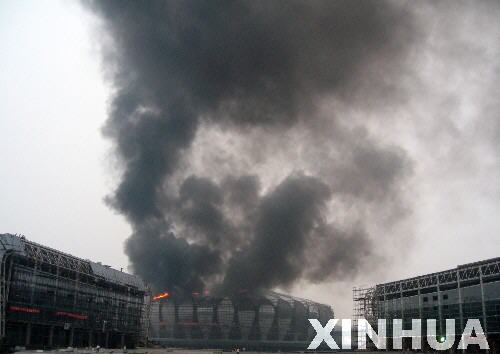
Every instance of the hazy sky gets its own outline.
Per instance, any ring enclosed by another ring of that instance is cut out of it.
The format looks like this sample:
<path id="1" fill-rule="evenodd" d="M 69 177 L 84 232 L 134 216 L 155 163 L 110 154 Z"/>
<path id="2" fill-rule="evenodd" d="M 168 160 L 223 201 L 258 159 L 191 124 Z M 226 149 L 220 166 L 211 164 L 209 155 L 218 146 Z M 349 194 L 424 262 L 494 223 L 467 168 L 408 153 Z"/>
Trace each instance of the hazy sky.
<path id="1" fill-rule="evenodd" d="M 99 132 L 106 116 L 107 90 L 100 77 L 99 56 L 90 37 L 88 17 L 77 2 L 49 1 L 5 1 L 0 3 L 0 97 L 1 165 L 0 169 L 1 189 L 0 223 L 2 232 L 21 233 L 31 240 L 83 257 L 102 261 L 117 267 L 125 267 L 127 263 L 121 245 L 129 230 L 126 224 L 103 204 L 102 199 L 111 187 L 112 174 L 108 165 L 107 144 Z"/>
<path id="2" fill-rule="evenodd" d="M 412 210 L 401 225 L 377 231 L 390 234 L 376 248 L 384 252 L 395 251 L 380 270 L 353 279 L 327 282 L 317 285 L 304 282 L 290 289 L 294 294 L 331 304 L 340 316 L 349 316 L 351 311 L 351 287 L 357 285 L 388 281 L 446 269 L 464 263 L 500 256 L 500 192 L 499 183 L 500 121 L 499 96 L 500 62 L 500 13 L 498 4 L 483 2 L 473 7 L 465 3 L 448 2 L 431 9 L 424 5 L 415 10 L 424 25 L 421 43 L 410 55 L 412 71 L 401 77 L 402 85 L 412 94 L 393 107 L 369 109 L 370 102 L 363 102 L 361 107 L 347 107 L 329 102 L 323 104 L 322 111 L 326 114 L 332 110 L 356 121 L 360 116 L 370 115 L 364 127 L 381 141 L 402 147 L 414 163 L 403 193 Z M 122 245 L 132 231 L 128 223 L 104 204 L 103 198 L 115 188 L 119 177 L 111 151 L 111 144 L 100 132 L 106 118 L 111 91 L 102 74 L 95 18 L 76 1 L 0 1 L 0 211 L 0 232 L 21 233 L 31 240 L 82 257 L 109 264 L 118 269 L 129 264 Z M 281 175 L 263 172 L 269 186 Z M 381 124 L 377 116 L 385 116 Z M 207 129 L 206 134 L 218 134 Z"/>

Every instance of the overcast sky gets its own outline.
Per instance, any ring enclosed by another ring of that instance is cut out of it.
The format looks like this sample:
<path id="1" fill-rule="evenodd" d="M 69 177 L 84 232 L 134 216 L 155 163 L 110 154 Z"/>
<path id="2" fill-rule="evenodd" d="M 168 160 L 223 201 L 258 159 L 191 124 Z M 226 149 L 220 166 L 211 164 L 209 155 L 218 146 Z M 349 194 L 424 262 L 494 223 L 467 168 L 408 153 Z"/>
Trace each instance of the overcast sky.
<path id="1" fill-rule="evenodd" d="M 363 127 L 383 143 L 400 146 L 413 163 L 402 193 L 410 210 L 402 223 L 378 230 L 375 222 L 370 227 L 389 235 L 371 245 L 389 256 L 377 272 L 357 274 L 355 278 L 326 281 L 316 285 L 304 280 L 289 289 L 294 294 L 331 304 L 340 316 L 350 316 L 352 286 L 393 280 L 446 269 L 464 263 L 500 256 L 500 187 L 499 183 L 500 121 L 499 97 L 500 61 L 500 13 L 498 4 L 483 2 L 473 7 L 463 3 L 449 2 L 436 10 L 423 5 L 415 11 L 426 25 L 422 26 L 424 41 L 408 55 L 414 70 L 400 79 L 411 95 L 392 107 L 378 107 L 370 111 L 369 102 L 360 103 L 360 107 L 324 102 L 320 110 L 326 115 L 332 111 L 356 120 L 365 115 L 371 116 Z M 104 203 L 103 198 L 115 189 L 119 179 L 109 140 L 103 136 L 101 129 L 106 120 L 108 103 L 111 97 L 111 84 L 104 78 L 95 16 L 75 1 L 0 1 L 0 232 L 24 234 L 28 239 L 81 257 L 103 262 L 119 269 L 128 265 L 123 244 L 132 231 L 129 223 Z M 295 159 L 281 155 L 251 171 L 260 175 L 265 188 L 270 188 Z M 195 166 L 190 169 L 201 175 L 205 168 Z M 219 133 L 205 128 L 206 136 Z"/>
<path id="2" fill-rule="evenodd" d="M 43 1 L 8 1 L 0 3 L 0 58 L 1 64 L 0 97 L 1 165 L 1 200 L 0 223 L 2 232 L 19 233 L 34 241 L 86 258 L 99 260 L 117 267 L 126 267 L 127 261 L 122 249 L 122 243 L 129 231 L 127 224 L 104 205 L 102 199 L 111 187 L 112 174 L 107 162 L 107 142 L 101 137 L 100 129 L 106 117 L 106 103 L 108 92 L 101 79 L 98 53 L 90 37 L 88 17 L 77 2 Z"/>

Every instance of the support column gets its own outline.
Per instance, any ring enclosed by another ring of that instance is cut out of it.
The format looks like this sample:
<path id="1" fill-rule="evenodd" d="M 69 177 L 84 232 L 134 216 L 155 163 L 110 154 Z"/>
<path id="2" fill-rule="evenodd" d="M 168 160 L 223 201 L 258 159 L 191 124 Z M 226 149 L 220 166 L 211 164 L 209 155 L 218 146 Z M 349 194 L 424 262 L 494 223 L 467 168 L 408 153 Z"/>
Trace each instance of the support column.
<path id="1" fill-rule="evenodd" d="M 51 347 L 53 346 L 54 327 L 55 326 L 50 326 L 49 333 L 48 346 Z"/>
<path id="2" fill-rule="evenodd" d="M 401 283 L 400 284 L 400 308 L 401 318 L 404 324 L 404 308 L 403 293 Z"/>
<path id="3" fill-rule="evenodd" d="M 485 300 L 483 283 L 482 272 L 481 267 L 479 267 L 480 281 L 481 297 L 482 309 L 483 323 L 483 327 L 485 334 L 486 335 L 488 331 L 487 326 L 486 310 L 485 305 Z"/>
<path id="4" fill-rule="evenodd" d="M 27 323 L 26 330 L 25 346 L 28 347 L 31 343 L 31 327 L 32 327 L 31 323 Z"/>
<path id="5" fill-rule="evenodd" d="M 384 286 L 384 293 L 383 297 L 384 307 L 384 317 L 386 320 L 387 321 L 389 316 L 388 315 L 388 305 L 387 301 L 388 301 L 385 288 Z M 390 349 L 390 345 L 387 345 L 386 347 L 386 351 L 389 351 Z M 390 335 L 391 339 L 393 337 L 393 333 L 390 334 L 389 333 L 388 336 Z M 391 331 L 393 332 L 393 328 L 391 324 Z"/>
<path id="6" fill-rule="evenodd" d="M 462 295 L 460 278 L 460 274 L 458 270 L 457 271 L 457 285 L 459 301 L 459 307 L 460 325 L 460 329 L 462 332 L 464 328 L 463 317 L 463 312 Z"/>
<path id="7" fill-rule="evenodd" d="M 91 347 L 92 347 L 93 343 L 92 344 L 93 335 L 92 330 L 89 330 L 88 342 L 88 346 Z"/>
<path id="8" fill-rule="evenodd" d="M 387 296 L 385 291 L 385 287 L 384 290 L 384 297 L 383 295 L 384 301 L 383 299 L 384 303 L 384 313 L 385 319 L 388 319 L 388 313 Z"/>
<path id="9" fill-rule="evenodd" d="M 69 342 L 68 346 L 73 347 L 74 335 L 74 327 L 72 326 L 70 330 L 70 333 Z"/>
<path id="10" fill-rule="evenodd" d="M 420 283 L 418 287 L 418 291 L 419 309 L 419 318 L 422 319 L 423 315 L 423 308 L 422 310 L 423 304 L 421 290 Z"/>
<path id="11" fill-rule="evenodd" d="M 120 347 L 123 348 L 125 345 L 125 334 L 122 333 L 121 336 L 121 343 Z"/>
<path id="12" fill-rule="evenodd" d="M 35 262 L 34 266 L 32 270 L 32 280 L 30 292 L 30 304 L 32 305 L 34 304 L 35 294 L 35 283 L 34 279 L 36 279 L 37 274 L 38 262 L 36 259 Z"/>
<path id="13" fill-rule="evenodd" d="M 400 291 L 399 290 L 400 302 L 400 317 L 402 321 L 402 322 L 404 326 L 404 311 L 403 294 L 402 287 L 401 283 L 399 283 Z M 405 347 L 405 338 L 403 338 L 403 350 L 407 349 Z"/>
<path id="14" fill-rule="evenodd" d="M 480 265 L 479 267 L 480 286 L 481 294 L 482 313 L 483 321 L 483 326 L 484 334 L 487 338 L 488 337 L 488 333 L 487 322 L 486 313 L 485 302 L 484 291 L 482 275 L 482 270 Z M 490 351 L 486 349 L 486 353 L 490 353 Z"/>
<path id="15" fill-rule="evenodd" d="M 437 291 L 438 301 L 438 311 L 439 325 L 439 329 L 440 333 L 438 334 L 444 335 L 447 333 L 445 332 L 444 331 L 444 326 L 442 312 L 442 297 L 439 280 L 439 276 L 438 279 Z"/>
<path id="16" fill-rule="evenodd" d="M 109 348 L 109 333 L 110 332 L 106 331 L 105 336 L 105 348 Z"/>

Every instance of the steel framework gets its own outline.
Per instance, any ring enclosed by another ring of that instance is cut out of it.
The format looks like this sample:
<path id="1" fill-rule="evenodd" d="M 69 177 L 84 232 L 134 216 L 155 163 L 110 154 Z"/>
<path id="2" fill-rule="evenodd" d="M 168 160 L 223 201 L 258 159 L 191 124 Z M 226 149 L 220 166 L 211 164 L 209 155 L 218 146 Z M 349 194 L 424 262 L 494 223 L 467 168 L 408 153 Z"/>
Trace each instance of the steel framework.
<path id="1" fill-rule="evenodd" d="M 455 333 L 461 333 L 469 318 L 479 319 L 488 339 L 496 346 L 500 346 L 500 258 L 495 258 L 457 266 L 457 268 L 377 285 L 373 287 L 353 288 L 354 319 L 367 318 L 373 327 L 379 318 L 387 320 L 387 334 L 392 333 L 392 319 L 402 319 L 404 327 L 410 327 L 412 318 L 422 319 L 422 333 L 426 333 L 426 319 L 436 319 L 436 331 L 442 335 L 446 332 L 446 319 L 455 319 Z"/>
<path id="2" fill-rule="evenodd" d="M 381 296 L 393 294 L 398 294 L 405 291 L 415 290 L 429 287 L 463 283 L 469 281 L 483 282 L 481 280 L 500 275 L 500 257 L 492 259 L 458 266 L 457 268 L 440 272 L 420 276 L 408 279 L 386 283 L 386 284 L 377 285 L 377 290 Z"/>
<path id="3" fill-rule="evenodd" d="M 144 301 L 147 291 L 143 283 L 136 277 L 101 264 L 79 258 L 27 240 L 22 236 L 7 234 L 0 234 L 0 338 L 8 341 L 10 345 L 19 345 L 37 347 L 48 347 L 72 345 L 77 346 L 96 344 L 103 346 L 134 345 L 142 334 L 142 325 L 145 321 L 143 317 L 147 308 Z"/>
<path id="4" fill-rule="evenodd" d="M 316 318 L 325 323 L 334 316 L 330 306 L 304 299 L 278 293 L 272 291 L 258 294 L 244 294 L 228 297 L 215 297 L 199 294 L 186 298 L 165 297 L 151 303 L 151 341 L 167 345 L 183 345 L 194 346 L 198 345 L 219 347 L 232 347 L 237 346 L 249 348 L 304 348 L 314 336 L 314 332 L 307 319 Z"/>
<path id="5" fill-rule="evenodd" d="M 353 287 L 353 324 L 354 328 L 357 328 L 358 320 L 361 319 L 366 319 L 373 326 L 376 322 L 378 317 L 377 304 L 376 287 Z"/>

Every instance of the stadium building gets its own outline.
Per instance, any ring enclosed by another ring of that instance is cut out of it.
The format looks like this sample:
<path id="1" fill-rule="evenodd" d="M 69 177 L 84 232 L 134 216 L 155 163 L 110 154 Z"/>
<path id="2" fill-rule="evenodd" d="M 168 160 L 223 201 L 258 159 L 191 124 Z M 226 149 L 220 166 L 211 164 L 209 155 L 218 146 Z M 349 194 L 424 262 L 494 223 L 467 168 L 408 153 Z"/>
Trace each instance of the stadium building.
<path id="1" fill-rule="evenodd" d="M 166 293 L 156 296 L 151 304 L 151 312 L 149 333 L 151 341 L 161 345 L 170 346 L 199 347 L 234 348 L 236 347 L 256 350 L 287 349 L 305 350 L 316 333 L 307 319 L 312 318 L 318 318 L 323 324 L 333 317 L 333 311 L 330 306 L 321 304 L 308 300 L 272 292 L 267 292 L 260 295 L 248 295 L 243 294 L 239 296 L 218 298 L 195 293 L 188 298 L 178 299 Z"/>
<path id="2" fill-rule="evenodd" d="M 403 329 L 411 329 L 411 318 L 422 319 L 422 335 L 427 334 L 426 319 L 437 319 L 436 327 L 438 336 L 445 337 L 445 319 L 455 319 L 456 347 L 468 319 L 479 319 L 486 335 L 491 349 L 495 353 L 500 347 L 500 258 L 496 258 L 458 266 L 453 269 L 402 280 L 381 284 L 368 288 L 357 288 L 353 289 L 354 311 L 354 319 L 365 318 L 376 328 L 377 319 L 387 319 L 387 336 L 393 334 L 392 319 L 403 319 Z M 403 349 L 411 347 L 411 338 L 403 338 Z M 422 345 L 424 349 L 428 342 L 423 341 Z M 388 346 L 393 341 L 389 337 Z"/>
<path id="3" fill-rule="evenodd" d="M 137 277 L 88 260 L 81 259 L 29 241 L 22 236 L 7 234 L 0 234 L 0 337 L 3 345 L 37 348 L 99 346 L 104 347 L 134 347 L 140 340 L 144 315 L 146 288 L 141 280 Z"/>

